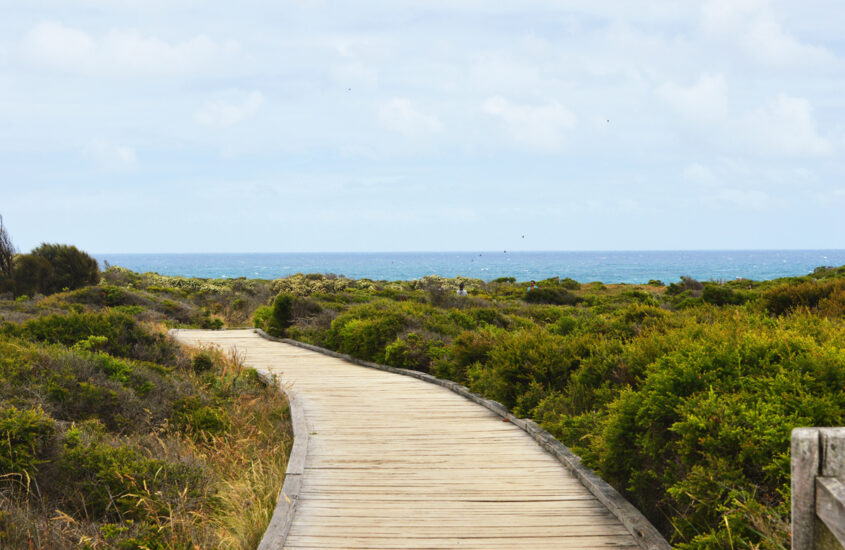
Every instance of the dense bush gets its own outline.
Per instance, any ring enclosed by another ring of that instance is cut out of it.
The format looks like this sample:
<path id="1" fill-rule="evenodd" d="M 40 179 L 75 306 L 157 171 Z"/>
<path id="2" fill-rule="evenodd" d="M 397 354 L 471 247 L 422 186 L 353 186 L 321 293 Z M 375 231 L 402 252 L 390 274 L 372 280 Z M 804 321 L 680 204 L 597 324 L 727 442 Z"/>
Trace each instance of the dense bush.
<path id="1" fill-rule="evenodd" d="M 734 537 L 737 541 L 757 539 L 755 520 L 733 501 L 739 498 L 744 506 L 778 507 L 789 488 L 789 436 L 792 426 L 841 425 L 845 420 L 845 358 L 841 351 L 845 342 L 842 333 L 831 333 L 815 319 L 805 318 L 773 325 L 763 318 L 719 316 L 719 323 L 706 328 L 692 325 L 677 335 L 677 348 L 656 359 L 637 388 L 624 391 L 610 407 L 600 438 L 593 441 L 603 477 L 625 489 L 637 506 L 661 524 L 666 517 L 674 530 L 693 545 L 715 545 Z"/>
<path id="2" fill-rule="evenodd" d="M 24 478 L 30 478 L 34 476 L 39 464 L 45 462 L 46 450 L 55 431 L 55 422 L 40 409 L 25 409 L 21 410 L 13 406 L 9 407 L 0 406 L 0 470 L 5 474 L 19 475 Z"/>
<path id="3" fill-rule="evenodd" d="M 701 297 L 704 302 L 720 306 L 727 305 L 739 305 L 747 301 L 748 297 L 743 293 L 722 285 L 718 285 L 714 283 L 708 283 L 704 285 Z"/>
<path id="4" fill-rule="evenodd" d="M 136 449 L 130 447 L 116 446 L 83 437 L 81 429 L 70 429 L 65 438 L 65 449 L 56 465 L 60 476 L 66 485 L 63 489 L 64 503 L 70 513 L 83 517 L 100 517 L 113 521 L 149 521 L 168 514 L 175 503 L 183 503 L 193 508 L 208 489 L 204 481 L 204 472 L 196 465 L 148 458 Z"/>
<path id="5" fill-rule="evenodd" d="M 395 312 L 373 310 L 376 315 L 370 316 L 365 314 L 360 310 L 348 315 L 341 315 L 332 322 L 331 327 L 325 336 L 325 341 L 330 347 L 362 359 L 380 362 L 385 362 L 385 349 L 398 335 L 402 331 L 405 319 L 402 314 Z"/>
<path id="6" fill-rule="evenodd" d="M 441 357 L 445 351 L 443 342 L 437 338 L 427 337 L 416 332 L 411 332 L 398 338 L 392 343 L 386 346 L 384 354 L 386 363 L 393 366 L 425 372 L 429 372 L 432 362 Z"/>
<path id="7" fill-rule="evenodd" d="M 92 337 L 102 337 L 106 339 L 102 346 L 102 350 L 110 354 L 138 359 L 143 361 L 164 362 L 174 361 L 178 354 L 176 345 L 162 334 L 148 331 L 131 315 L 119 311 L 112 310 L 98 313 L 76 313 L 48 315 L 27 321 L 20 325 L 6 325 L 3 330 L 7 333 L 47 343 L 56 343 L 71 347 Z"/>
<path id="8" fill-rule="evenodd" d="M 275 298 L 269 316 L 266 317 L 265 330 L 272 336 L 281 337 L 285 336 L 285 332 L 291 325 L 293 321 L 293 307 L 295 296 L 291 294 L 280 293 Z"/>
<path id="9" fill-rule="evenodd" d="M 27 295 L 31 296 L 40 293 L 45 293 L 47 288 L 51 287 L 51 282 L 53 275 L 53 271 L 47 259 L 42 257 L 30 254 L 26 254 L 16 256 L 13 264 L 12 285 L 15 295 Z"/>
<path id="10" fill-rule="evenodd" d="M 74 246 L 44 243 L 33 250 L 30 254 L 18 256 L 15 261 L 16 265 L 14 271 L 16 294 L 33 294 L 37 291 L 44 294 L 50 294 L 65 290 L 70 290 L 97 283 L 99 279 L 99 268 L 96 260 L 86 253 L 79 250 Z"/>
<path id="11" fill-rule="evenodd" d="M 666 289 L 666 294 L 671 295 L 677 295 L 689 291 L 694 296 L 699 297 L 705 286 L 700 282 L 693 278 L 688 276 L 682 276 L 680 283 L 670 283 Z"/>
<path id="12" fill-rule="evenodd" d="M 560 287 L 537 287 L 526 292 L 524 298 L 526 302 L 533 303 L 563 305 L 570 305 L 578 303 L 581 299 L 568 291 L 564 288 Z"/>
<path id="13" fill-rule="evenodd" d="M 845 292 L 845 278 L 840 278 L 820 281 L 814 280 L 787 285 L 782 285 L 766 290 L 761 297 L 767 311 L 776 315 L 781 315 L 799 308 L 807 308 L 814 309 L 833 296 L 836 302 L 835 296 Z"/>
<path id="14" fill-rule="evenodd" d="M 553 387 L 562 387 L 566 384 L 572 365 L 571 359 L 563 353 L 564 349 L 563 338 L 539 328 L 503 334 L 490 349 L 486 363 L 476 363 L 469 368 L 470 388 L 484 394 L 524 415 L 531 411 L 538 403 L 542 393 Z"/>

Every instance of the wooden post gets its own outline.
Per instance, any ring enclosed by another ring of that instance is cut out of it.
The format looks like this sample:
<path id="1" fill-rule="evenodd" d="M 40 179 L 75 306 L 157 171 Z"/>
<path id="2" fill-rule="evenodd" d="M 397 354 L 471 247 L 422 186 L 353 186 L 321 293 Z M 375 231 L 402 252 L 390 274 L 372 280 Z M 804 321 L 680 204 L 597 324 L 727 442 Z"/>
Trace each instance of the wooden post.
<path id="1" fill-rule="evenodd" d="M 792 550 L 839 550 L 845 548 L 845 428 L 795 428 L 792 433 L 791 451 L 792 491 Z"/>

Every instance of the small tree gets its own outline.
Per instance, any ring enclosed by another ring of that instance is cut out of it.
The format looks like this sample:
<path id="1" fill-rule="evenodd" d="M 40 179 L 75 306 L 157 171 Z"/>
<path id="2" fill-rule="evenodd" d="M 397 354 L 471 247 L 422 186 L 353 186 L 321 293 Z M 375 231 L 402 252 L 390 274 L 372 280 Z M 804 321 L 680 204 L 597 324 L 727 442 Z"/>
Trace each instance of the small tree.
<path id="1" fill-rule="evenodd" d="M 13 273 L 13 278 L 14 293 L 17 295 L 27 295 L 32 296 L 38 293 L 45 293 L 44 289 L 48 287 L 50 281 L 53 277 L 53 270 L 50 264 L 45 258 L 31 254 L 23 254 L 15 257 Z"/>
<path id="2" fill-rule="evenodd" d="M 20 286 L 30 286 L 31 281 L 26 280 L 35 273 L 44 276 L 44 261 L 49 269 L 49 273 L 40 282 L 38 291 L 45 294 L 50 294 L 67 289 L 73 289 L 99 283 L 99 268 L 96 260 L 86 253 L 79 250 L 74 246 L 68 245 L 43 243 L 29 254 L 18 258 L 22 260 L 28 256 L 41 259 L 43 262 L 26 259 L 24 265 L 26 269 L 19 270 L 15 267 L 16 293 L 21 294 Z"/>
<path id="3" fill-rule="evenodd" d="M 12 277 L 13 259 L 16 253 L 16 250 L 4 225 L 2 215 L 0 215 L 0 279 Z"/>
<path id="4" fill-rule="evenodd" d="M 272 315 L 267 324 L 267 331 L 269 335 L 280 337 L 284 336 L 285 332 L 291 325 L 293 321 L 293 308 L 294 296 L 289 294 L 282 293 L 276 296 L 273 305 Z"/>

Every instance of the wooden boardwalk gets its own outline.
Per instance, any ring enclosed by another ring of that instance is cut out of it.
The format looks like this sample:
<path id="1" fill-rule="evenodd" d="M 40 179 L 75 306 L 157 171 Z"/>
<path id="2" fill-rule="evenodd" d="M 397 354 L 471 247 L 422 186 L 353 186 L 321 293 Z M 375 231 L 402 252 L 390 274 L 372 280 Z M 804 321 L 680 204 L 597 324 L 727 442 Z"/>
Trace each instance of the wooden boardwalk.
<path id="1" fill-rule="evenodd" d="M 235 346 L 247 364 L 261 372 L 277 375 L 304 409 L 309 437 L 297 508 L 284 547 L 289 550 L 335 548 L 366 549 L 548 549 L 639 548 L 631 533 L 566 469 L 527 434 L 490 411 L 442 387 L 411 378 L 364 367 L 295 346 L 269 341 L 249 331 L 181 331 L 174 332 L 181 341 L 194 345 L 218 345 L 226 349 Z"/>

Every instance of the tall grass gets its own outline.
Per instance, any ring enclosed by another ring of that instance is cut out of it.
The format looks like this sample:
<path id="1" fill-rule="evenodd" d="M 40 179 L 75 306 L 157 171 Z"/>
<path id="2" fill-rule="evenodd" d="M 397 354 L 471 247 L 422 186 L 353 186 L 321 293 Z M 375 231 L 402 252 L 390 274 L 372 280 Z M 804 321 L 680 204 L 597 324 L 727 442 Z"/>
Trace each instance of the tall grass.
<path id="1" fill-rule="evenodd" d="M 55 345 L 45 345 L 7 337 L 0 344 L 5 353 L 0 362 L 0 433 L 7 446 L 0 445 L 0 459 L 14 465 L 14 471 L 0 473 L 0 548 L 56 549 L 99 548 L 214 548 L 237 549 L 256 548 L 271 517 L 283 482 L 288 453 L 292 445 L 288 404 L 279 388 L 265 385 L 252 370 L 244 366 L 241 356 L 206 350 L 179 353 L 208 357 L 208 368 L 194 369 L 206 363 L 181 356 L 176 368 L 161 367 L 149 400 L 148 420 L 131 425 L 108 423 L 109 411 L 121 411 L 129 416 L 145 399 L 133 389 L 136 374 L 147 369 L 146 365 Z M 115 401 L 107 407 L 77 408 L 59 407 L 49 396 L 64 395 L 64 387 L 101 390 Z M 50 416 L 49 412 L 64 415 L 60 421 Z M 111 378 L 96 370 L 106 367 Z"/>

